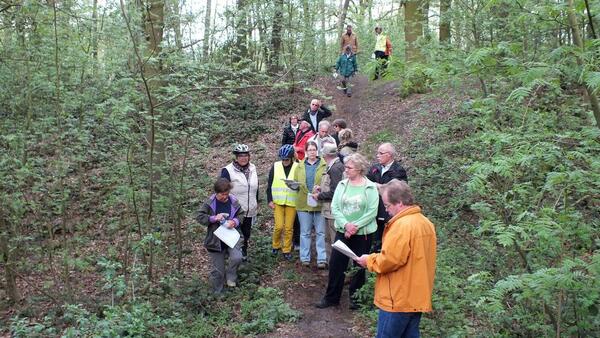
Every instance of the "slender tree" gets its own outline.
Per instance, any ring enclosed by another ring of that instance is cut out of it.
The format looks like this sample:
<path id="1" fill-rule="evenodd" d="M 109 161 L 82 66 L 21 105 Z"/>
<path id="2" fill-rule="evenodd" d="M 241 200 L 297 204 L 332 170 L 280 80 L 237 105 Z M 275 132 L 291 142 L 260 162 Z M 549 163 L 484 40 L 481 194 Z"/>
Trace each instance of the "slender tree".
<path id="1" fill-rule="evenodd" d="M 211 30 L 211 19 L 212 5 L 211 0 L 206 0 L 206 6 L 204 20 L 204 27 L 203 42 L 202 57 L 207 58 L 209 54 L 210 46 L 211 40 L 210 42 Z"/>
<path id="2" fill-rule="evenodd" d="M 405 17 L 405 27 L 404 25 L 405 34 L 406 50 L 405 55 L 407 62 L 415 61 L 421 59 L 421 53 L 416 44 L 417 39 L 423 36 L 423 25 L 424 19 L 423 8 L 423 4 L 421 0 L 409 0 L 405 2 L 405 9 L 404 13 Z"/>
<path id="3" fill-rule="evenodd" d="M 439 41 L 449 43 L 451 36 L 450 25 L 451 27 L 451 21 L 449 13 L 451 6 L 451 0 L 440 0 L 440 16 L 439 37 Z"/>

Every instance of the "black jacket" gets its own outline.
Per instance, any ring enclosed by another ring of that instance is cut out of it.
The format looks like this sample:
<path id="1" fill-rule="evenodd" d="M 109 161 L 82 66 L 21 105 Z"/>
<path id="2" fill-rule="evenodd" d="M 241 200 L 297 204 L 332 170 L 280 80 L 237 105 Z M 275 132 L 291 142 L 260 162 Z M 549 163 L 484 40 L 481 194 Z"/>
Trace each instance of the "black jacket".
<path id="1" fill-rule="evenodd" d="M 372 165 L 367 174 L 368 179 L 375 183 L 384 184 L 389 182 L 393 179 L 404 180 L 402 181 L 408 182 L 406 171 L 398 161 L 394 161 L 388 171 L 381 175 L 382 165 L 378 163 Z M 385 207 L 382 200 L 380 195 L 377 219 L 386 221 L 386 222 L 390 219 L 390 215 L 386 212 Z"/>
<path id="2" fill-rule="evenodd" d="M 319 201 L 331 201 L 338 184 L 343 178 L 345 168 L 343 163 L 338 159 L 331 167 L 327 172 L 330 176 L 330 182 L 329 186 L 330 190 L 329 192 L 320 192 L 317 197 Z"/>
<path id="3" fill-rule="evenodd" d="M 299 125 L 295 133 L 291 126 L 289 124 L 284 128 L 281 143 L 283 147 L 283 145 L 288 144 L 293 145 L 295 140 L 296 135 L 299 130 Z"/>
<path id="4" fill-rule="evenodd" d="M 333 114 L 332 113 L 327 107 L 323 106 L 321 106 L 317 111 L 317 125 L 313 127 L 312 121 L 310 118 L 310 108 L 306 110 L 304 114 L 303 115 L 302 119 L 307 121 L 310 124 L 313 131 L 318 132 L 318 125 L 321 120 L 325 118 L 329 117 Z"/>

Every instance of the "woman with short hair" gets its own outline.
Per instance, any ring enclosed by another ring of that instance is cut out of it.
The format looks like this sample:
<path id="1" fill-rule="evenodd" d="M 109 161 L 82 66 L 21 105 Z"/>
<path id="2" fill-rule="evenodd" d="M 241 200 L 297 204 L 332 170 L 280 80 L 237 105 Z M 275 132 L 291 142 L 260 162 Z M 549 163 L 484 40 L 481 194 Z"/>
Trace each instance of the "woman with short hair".
<path id="1" fill-rule="evenodd" d="M 377 229 L 376 219 L 379 201 L 379 197 L 376 184 L 366 178 L 366 174 L 370 164 L 365 157 L 356 152 L 347 156 L 344 161 L 346 178 L 339 183 L 334 194 L 331 207 L 335 221 L 336 235 L 335 239 L 343 242 L 358 256 L 369 252 L 371 245 L 372 235 Z M 328 284 L 325 295 L 315 307 L 322 308 L 338 305 L 343 291 L 345 274 L 348 264 L 348 257 L 336 250 L 332 250 L 329 266 Z M 354 262 L 354 266 L 360 269 L 352 276 L 349 287 L 350 303 L 350 309 L 358 309 L 354 296 L 355 292 L 363 286 L 366 278 L 364 269 Z"/>

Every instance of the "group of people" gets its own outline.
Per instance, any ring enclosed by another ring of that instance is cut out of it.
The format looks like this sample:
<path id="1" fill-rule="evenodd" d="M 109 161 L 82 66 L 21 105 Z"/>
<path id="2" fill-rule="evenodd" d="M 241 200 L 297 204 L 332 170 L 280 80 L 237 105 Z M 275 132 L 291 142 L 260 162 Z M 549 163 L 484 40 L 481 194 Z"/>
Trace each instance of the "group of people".
<path id="1" fill-rule="evenodd" d="M 394 146 L 388 142 L 379 145 L 376 155 L 377 163 L 371 164 L 358 150 L 358 144 L 353 140 L 351 131 L 343 119 L 337 119 L 330 123 L 327 119 L 333 114 L 320 100 L 314 99 L 302 116 L 292 115 L 283 131 L 282 144 L 277 153 L 278 158 L 269 171 L 266 192 L 268 205 L 274 212 L 274 227 L 272 238 L 272 253 L 293 260 L 294 237 L 298 237 L 300 265 L 311 267 L 312 239 L 314 232 L 317 269 L 328 269 L 328 282 L 322 298 L 314 305 L 319 309 L 340 305 L 349 258 L 330 246 L 336 241 L 344 242 L 358 257 L 353 262 L 356 271 L 351 277 L 349 285 L 349 309 L 358 309 L 355 294 L 366 282 L 366 269 L 377 273 L 374 304 L 379 308 L 378 337 L 417 336 L 421 313 L 431 311 L 431 298 L 435 268 L 436 238 L 434 225 L 422 214 L 407 183 L 407 173 L 398 160 Z M 235 288 L 237 280 L 237 267 L 247 258 L 250 235 L 258 210 L 258 179 L 256 168 L 250 161 L 250 150 L 246 144 L 236 144 L 233 150 L 234 160 L 222 169 L 214 185 L 214 192 L 201 207 L 197 220 L 208 226 L 205 244 L 213 264 L 210 280 L 215 293 L 221 293 L 225 285 Z M 231 229 L 239 229 L 243 238 L 233 248 L 227 245 L 213 234 L 221 226 Z"/>
<path id="2" fill-rule="evenodd" d="M 358 43 L 358 39 L 353 30 L 351 25 L 347 25 L 346 30 L 342 35 L 340 41 L 340 53 L 335 66 L 336 74 L 339 74 L 341 82 L 341 87 L 344 93 L 350 98 L 352 94 L 350 80 L 358 70 L 358 65 L 356 59 L 356 55 L 359 51 Z M 373 79 L 376 80 L 385 74 L 392 51 L 392 45 L 388 36 L 384 34 L 381 26 L 377 25 L 374 30 L 375 30 L 376 37 L 373 56 L 378 61 Z"/>

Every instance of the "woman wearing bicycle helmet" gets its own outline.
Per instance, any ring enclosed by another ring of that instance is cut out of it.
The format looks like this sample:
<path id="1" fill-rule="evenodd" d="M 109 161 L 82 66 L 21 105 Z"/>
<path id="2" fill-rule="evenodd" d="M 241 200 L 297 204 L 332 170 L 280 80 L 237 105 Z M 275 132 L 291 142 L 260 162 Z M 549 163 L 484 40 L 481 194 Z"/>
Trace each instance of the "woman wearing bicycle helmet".
<path id="1" fill-rule="evenodd" d="M 243 241 L 242 252 L 244 260 L 247 259 L 248 244 L 251 232 L 251 227 L 256 218 L 258 209 L 258 193 L 259 185 L 257 173 L 255 165 L 250 162 L 250 152 L 249 147 L 245 144 L 236 144 L 233 149 L 233 153 L 235 157 L 233 161 L 222 169 L 220 176 L 229 180 L 232 184 L 232 188 L 231 193 L 236 196 L 241 206 L 243 211 L 240 217 L 242 222 L 240 226 L 243 236 Z"/>
<path id="2" fill-rule="evenodd" d="M 277 254 L 280 250 L 287 261 L 293 257 L 291 253 L 292 245 L 293 227 L 296 215 L 296 210 L 295 208 L 297 191 L 292 188 L 298 189 L 292 183 L 286 184 L 286 180 L 293 180 L 297 164 L 293 161 L 294 157 L 294 147 L 289 144 L 285 144 L 279 149 L 278 154 L 280 161 L 275 162 L 269 173 L 266 192 L 268 204 L 274 211 L 274 218 L 275 222 L 272 240 L 272 248 L 273 254 Z"/>

